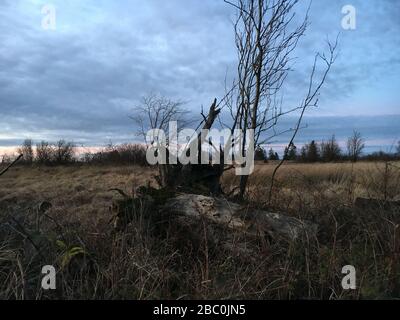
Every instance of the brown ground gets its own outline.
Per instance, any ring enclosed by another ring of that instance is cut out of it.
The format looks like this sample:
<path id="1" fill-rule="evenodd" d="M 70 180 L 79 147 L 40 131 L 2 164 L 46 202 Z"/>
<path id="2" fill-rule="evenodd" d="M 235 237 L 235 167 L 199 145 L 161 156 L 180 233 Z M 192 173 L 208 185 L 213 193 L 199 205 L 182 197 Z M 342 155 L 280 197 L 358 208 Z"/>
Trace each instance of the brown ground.
<path id="1" fill-rule="evenodd" d="M 250 261 L 199 243 L 200 251 L 192 252 L 185 248 L 176 248 L 168 237 L 160 239 L 149 234 L 141 226 L 133 224 L 123 235 L 112 235 L 108 221 L 110 217 L 109 207 L 115 194 L 107 190 L 118 187 L 129 194 L 136 186 L 144 185 L 149 181 L 155 186 L 152 169 L 137 167 L 118 167 L 84 166 L 37 168 L 15 167 L 0 179 L 0 298 L 59 298 L 64 299 L 85 298 L 94 299 L 215 298 L 285 299 L 296 298 L 388 298 L 400 297 L 399 230 L 399 211 L 360 212 L 353 207 L 354 198 L 359 196 L 385 199 L 400 200 L 400 163 L 378 163 L 298 164 L 285 164 L 278 175 L 271 209 L 318 223 L 320 231 L 316 239 L 295 243 L 275 241 L 258 244 L 259 255 Z M 258 164 L 249 184 L 249 202 L 265 209 L 271 174 L 275 164 Z M 40 289 L 40 268 L 44 263 L 56 265 L 59 286 L 55 292 L 45 292 Z M 341 289 L 341 267 L 351 263 L 357 268 L 358 288 L 352 292 Z M 35 224 L 37 206 L 43 201 L 49 201 L 53 206 L 39 228 Z M 238 179 L 231 172 L 224 176 L 224 190 L 229 191 Z"/>

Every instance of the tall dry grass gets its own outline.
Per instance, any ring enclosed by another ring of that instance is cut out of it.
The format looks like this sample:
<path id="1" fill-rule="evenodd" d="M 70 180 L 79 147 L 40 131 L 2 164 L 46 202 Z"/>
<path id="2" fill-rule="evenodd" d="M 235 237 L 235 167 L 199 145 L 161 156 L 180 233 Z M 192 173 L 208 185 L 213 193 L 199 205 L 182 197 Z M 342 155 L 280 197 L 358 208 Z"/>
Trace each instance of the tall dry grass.
<path id="1" fill-rule="evenodd" d="M 123 234 L 113 234 L 108 223 L 110 216 L 108 209 L 113 195 L 108 189 L 117 187 L 129 192 L 135 187 L 152 180 L 153 171 L 149 168 L 125 167 L 103 167 L 16 168 L 0 180 L 0 299 L 228 299 L 329 299 L 400 298 L 399 230 L 400 210 L 361 210 L 354 207 L 354 198 L 359 196 L 394 199 L 400 199 L 400 171 L 395 163 L 388 166 L 384 163 L 333 164 L 286 164 L 278 174 L 271 209 L 314 222 L 319 226 L 317 237 L 299 239 L 295 241 L 267 238 L 255 241 L 239 234 L 232 239 L 232 251 L 209 242 L 210 237 L 217 238 L 222 235 L 205 224 L 199 225 L 196 239 L 190 239 L 185 230 L 167 222 L 162 233 L 158 233 L 143 217 L 147 212 L 142 212 Z M 273 165 L 258 165 L 250 180 L 248 191 L 251 206 L 265 208 Z M 57 291 L 45 291 L 41 289 L 41 267 L 46 264 L 55 265 L 57 272 Z M 341 268 L 349 263 L 357 269 L 357 290 L 345 291 L 341 285 Z M 38 220 L 37 204 L 45 200 L 51 202 L 54 207 Z M 230 190 L 237 178 L 229 172 L 224 178 L 224 189 Z"/>

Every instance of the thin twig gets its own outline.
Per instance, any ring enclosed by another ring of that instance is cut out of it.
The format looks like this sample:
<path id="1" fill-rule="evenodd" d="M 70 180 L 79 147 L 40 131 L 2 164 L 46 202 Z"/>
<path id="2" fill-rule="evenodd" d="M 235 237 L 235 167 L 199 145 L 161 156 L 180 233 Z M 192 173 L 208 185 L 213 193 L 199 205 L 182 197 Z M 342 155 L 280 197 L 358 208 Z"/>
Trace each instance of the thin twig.
<path id="1" fill-rule="evenodd" d="M 2 171 L 0 172 L 0 176 L 1 176 L 6 173 L 9 169 L 19 161 L 23 156 L 21 153 L 17 158 Z"/>

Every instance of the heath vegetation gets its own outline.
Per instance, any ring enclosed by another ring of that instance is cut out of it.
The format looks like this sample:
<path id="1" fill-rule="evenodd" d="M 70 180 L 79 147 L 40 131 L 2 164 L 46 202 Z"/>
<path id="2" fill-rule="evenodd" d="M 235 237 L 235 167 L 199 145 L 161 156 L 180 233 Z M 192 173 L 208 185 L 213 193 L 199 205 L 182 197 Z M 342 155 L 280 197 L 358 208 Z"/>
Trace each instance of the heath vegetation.
<path id="1" fill-rule="evenodd" d="M 149 212 L 144 209 L 123 233 L 114 233 L 109 223 L 111 217 L 110 204 L 115 195 L 109 189 L 118 187 L 128 194 L 139 185 L 157 185 L 152 176 L 157 172 L 154 168 L 133 166 L 87 166 L 29 167 L 17 166 L 1 177 L 0 192 L 0 298 L 5 299 L 108 299 L 210 298 L 287 299 L 310 298 L 339 299 L 374 298 L 394 298 L 400 296 L 399 231 L 400 216 L 399 207 L 384 207 L 361 209 L 353 204 L 357 197 L 393 200 L 400 200 L 400 171 L 398 162 L 360 162 L 354 163 L 301 164 L 297 163 L 284 164 L 277 175 L 271 204 L 267 205 L 267 193 L 274 163 L 256 165 L 256 172 L 250 177 L 247 191 L 249 208 L 264 208 L 316 223 L 319 232 L 314 236 L 295 239 L 265 237 L 261 240 L 247 237 L 239 232 L 231 239 L 231 249 L 219 245 L 217 240 L 226 231 L 205 220 L 196 227 L 197 237 L 183 227 L 167 223 L 160 234 L 142 218 Z M 57 268 L 57 290 L 44 291 L 41 287 L 41 267 L 48 264 Z M 357 271 L 357 290 L 344 290 L 341 285 L 341 270 L 344 265 L 354 265 Z M 239 178 L 232 174 L 225 174 L 223 180 L 223 190 L 229 190 Z M 44 202 L 52 204 L 42 212 L 38 208 Z"/>

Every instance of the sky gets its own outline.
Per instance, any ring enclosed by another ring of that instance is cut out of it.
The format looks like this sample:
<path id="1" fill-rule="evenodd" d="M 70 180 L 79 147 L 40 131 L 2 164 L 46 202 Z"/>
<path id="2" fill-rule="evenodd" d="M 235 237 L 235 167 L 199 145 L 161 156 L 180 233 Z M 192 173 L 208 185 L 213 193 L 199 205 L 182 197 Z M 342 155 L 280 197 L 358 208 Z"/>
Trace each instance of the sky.
<path id="1" fill-rule="evenodd" d="M 136 141 L 134 122 L 129 117 L 142 98 L 150 92 L 185 101 L 187 108 L 195 118 L 204 106 L 208 106 L 214 98 L 221 99 L 224 95 L 226 79 L 233 80 L 237 62 L 233 31 L 234 9 L 221 0 L 113 0 L 0 0 L 0 150 L 18 145 L 27 137 L 36 141 L 66 139 L 87 147 L 104 145 L 111 140 L 115 143 Z M 339 55 L 322 90 L 318 109 L 308 111 L 305 120 L 306 128 L 299 133 L 298 144 L 312 139 L 321 140 L 335 134 L 342 145 L 354 128 L 362 132 L 370 151 L 379 150 L 387 151 L 400 136 L 400 0 L 313 0 L 310 11 L 310 24 L 295 53 L 296 60 L 283 89 L 284 108 L 298 105 L 307 88 L 307 82 L 315 53 L 326 50 L 326 39 L 334 39 L 339 34 Z M 356 29 L 347 31 L 342 28 L 342 7 L 351 4 L 356 10 Z M 51 4 L 56 10 L 55 30 L 43 29 L 43 6 Z M 304 17 L 309 1 L 300 0 L 296 8 L 296 20 Z M 295 116 L 282 120 L 282 126 L 292 126 Z M 287 137 L 283 136 L 271 142 L 281 146 Z"/>

